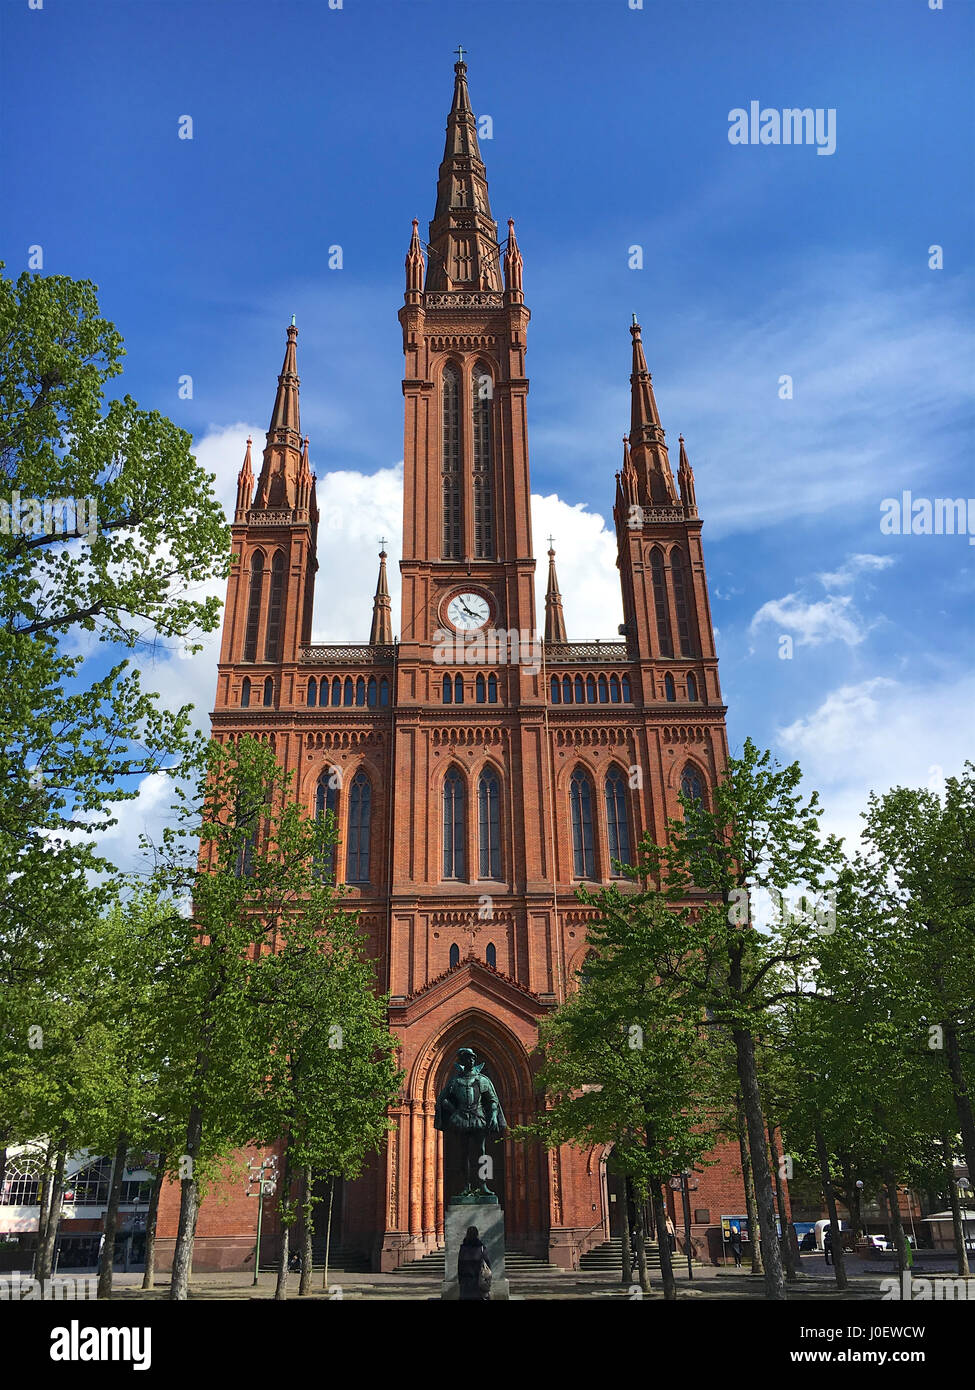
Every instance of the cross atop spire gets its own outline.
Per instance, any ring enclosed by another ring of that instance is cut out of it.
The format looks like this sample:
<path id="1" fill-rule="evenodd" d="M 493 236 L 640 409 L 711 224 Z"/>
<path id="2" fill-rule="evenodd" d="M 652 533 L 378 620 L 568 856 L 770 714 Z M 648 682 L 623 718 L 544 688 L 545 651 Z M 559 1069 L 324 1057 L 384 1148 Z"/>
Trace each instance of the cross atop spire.
<path id="1" fill-rule="evenodd" d="M 464 55 L 465 51 L 461 45 L 459 45 L 455 52 L 457 54 L 458 64 L 463 64 Z"/>

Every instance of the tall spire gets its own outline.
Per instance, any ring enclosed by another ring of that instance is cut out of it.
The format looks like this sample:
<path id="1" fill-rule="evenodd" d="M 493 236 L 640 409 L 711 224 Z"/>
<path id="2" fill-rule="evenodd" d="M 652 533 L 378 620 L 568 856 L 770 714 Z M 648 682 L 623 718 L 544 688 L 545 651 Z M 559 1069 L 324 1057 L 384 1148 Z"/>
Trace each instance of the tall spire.
<path id="1" fill-rule="evenodd" d="M 418 220 L 414 218 L 412 224 L 412 235 L 405 264 L 406 272 L 406 290 L 408 299 L 411 295 L 417 295 L 423 288 L 424 263 L 422 247 L 418 231 Z"/>
<path id="2" fill-rule="evenodd" d="M 554 543 L 553 538 L 549 537 L 549 565 L 548 580 L 545 603 L 545 643 L 563 643 L 567 640 L 562 601 L 556 573 Z"/>
<path id="3" fill-rule="evenodd" d="M 454 64 L 455 79 L 452 105 L 448 116 L 444 154 L 439 171 L 435 212 L 429 231 L 429 253 L 425 287 L 427 291 L 472 290 L 500 291 L 502 287 L 500 273 L 497 228 L 491 216 L 485 167 L 480 155 L 475 117 L 471 108 L 467 84 L 467 64 L 461 59 Z"/>
<path id="4" fill-rule="evenodd" d="M 679 435 L 680 448 L 678 477 L 681 499 L 688 516 L 697 516 L 696 493 L 693 470 L 690 466 L 686 451 L 683 435 Z"/>
<path id="5" fill-rule="evenodd" d="M 664 434 L 643 347 L 641 327 L 634 313 L 630 330 L 632 341 L 631 402 L 631 421 L 629 439 L 633 465 L 638 476 L 641 504 L 647 506 L 677 505 L 677 495 L 670 466 Z"/>
<path id="6" fill-rule="evenodd" d="M 391 614 L 391 603 L 388 586 L 386 566 L 387 553 L 382 549 L 380 553 L 380 567 L 375 596 L 371 631 L 369 641 L 370 645 L 391 645 L 393 640 Z"/>
<path id="7" fill-rule="evenodd" d="M 522 288 L 523 258 L 516 239 L 514 221 L 508 218 L 508 242 L 504 257 L 504 289 L 520 302 L 522 298 Z"/>
<path id="8" fill-rule="evenodd" d="M 296 354 L 297 329 L 293 319 L 287 330 L 287 341 L 263 457 L 263 461 L 254 504 L 258 508 L 293 508 L 298 505 L 297 488 L 303 444 L 300 425 L 299 398 L 299 383 Z"/>

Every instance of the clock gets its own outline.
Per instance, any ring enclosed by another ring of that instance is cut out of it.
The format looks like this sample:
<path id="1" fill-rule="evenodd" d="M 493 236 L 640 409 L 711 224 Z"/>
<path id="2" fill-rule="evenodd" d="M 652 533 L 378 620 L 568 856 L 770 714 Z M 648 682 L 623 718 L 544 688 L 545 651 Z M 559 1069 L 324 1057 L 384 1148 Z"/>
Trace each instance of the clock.
<path id="1" fill-rule="evenodd" d="M 482 594 L 475 592 L 463 592 L 454 596 L 448 603 L 446 612 L 449 620 L 456 630 L 464 632 L 473 632 L 484 626 L 489 619 L 491 610 L 488 602 Z"/>

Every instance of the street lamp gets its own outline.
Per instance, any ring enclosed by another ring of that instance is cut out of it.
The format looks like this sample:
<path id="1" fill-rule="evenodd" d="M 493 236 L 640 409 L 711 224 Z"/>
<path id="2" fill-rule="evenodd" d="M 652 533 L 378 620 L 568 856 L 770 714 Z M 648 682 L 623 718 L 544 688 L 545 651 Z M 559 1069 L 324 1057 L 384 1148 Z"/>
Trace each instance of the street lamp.
<path id="1" fill-rule="evenodd" d="M 258 1196 L 257 1226 L 255 1248 L 255 1261 L 252 1285 L 256 1286 L 258 1282 L 263 1208 L 264 1195 L 273 1195 L 277 1184 L 277 1169 L 278 1159 L 276 1155 L 266 1156 L 259 1162 L 252 1160 L 248 1163 L 248 1175 L 246 1197 Z M 258 1191 L 251 1190 L 256 1182 Z"/>
<path id="2" fill-rule="evenodd" d="M 684 1169 L 679 1177 L 672 1177 L 669 1181 L 669 1185 L 673 1191 L 681 1191 L 684 1224 L 685 1246 L 688 1270 L 688 1279 L 693 1280 L 692 1255 L 690 1228 L 691 1224 L 690 1213 L 689 1191 L 698 1189 L 698 1181 L 691 1169 Z"/>

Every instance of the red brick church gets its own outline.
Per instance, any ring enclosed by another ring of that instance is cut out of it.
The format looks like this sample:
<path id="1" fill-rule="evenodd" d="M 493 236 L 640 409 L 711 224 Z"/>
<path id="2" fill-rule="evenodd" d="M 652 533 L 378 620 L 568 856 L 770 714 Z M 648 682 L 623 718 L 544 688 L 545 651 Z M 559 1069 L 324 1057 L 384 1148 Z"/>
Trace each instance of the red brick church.
<path id="1" fill-rule="evenodd" d="M 537 1024 L 571 992 L 584 957 L 588 911 L 573 895 L 578 883 L 609 882 L 646 831 L 661 838 L 682 786 L 706 797 L 728 754 L 693 475 L 682 439 L 675 481 L 638 323 L 632 324 L 631 416 L 613 503 L 625 624 L 607 640 L 569 641 L 551 547 L 543 625 L 536 615 L 528 450 L 526 350 L 530 313 L 523 295 L 523 260 L 511 221 L 502 242 L 492 214 L 463 61 L 458 62 L 428 242 L 413 222 L 402 309 L 405 415 L 401 629 L 394 636 L 383 551 L 368 640 L 312 644 L 318 517 L 308 439 L 301 434 L 295 326 L 291 326 L 256 486 L 249 443 L 239 479 L 213 730 L 218 740 L 246 731 L 270 736 L 309 811 L 335 811 L 341 840 L 333 869 L 360 913 L 407 1075 L 386 1152 L 336 1199 L 332 1244 L 368 1257 L 374 1268 L 392 1269 L 443 1244 L 445 1189 L 442 1135 L 434 1128 L 434 1104 L 462 1044 L 474 1047 L 497 1087 L 510 1125 L 528 1120 L 539 1103 L 533 1080 Z M 618 1230 L 618 1188 L 601 1149 L 553 1151 L 507 1141 L 492 1186 L 503 1198 L 508 1245 L 568 1267 Z M 238 1183 L 203 1204 L 197 1229 L 196 1268 L 246 1267 L 252 1257 L 257 1205 Z M 736 1146 L 701 1176 L 691 1199 L 695 1236 L 718 1254 L 720 1216 L 745 1213 Z M 178 1187 L 167 1191 L 159 1227 L 162 1262 L 175 1234 Z"/>

